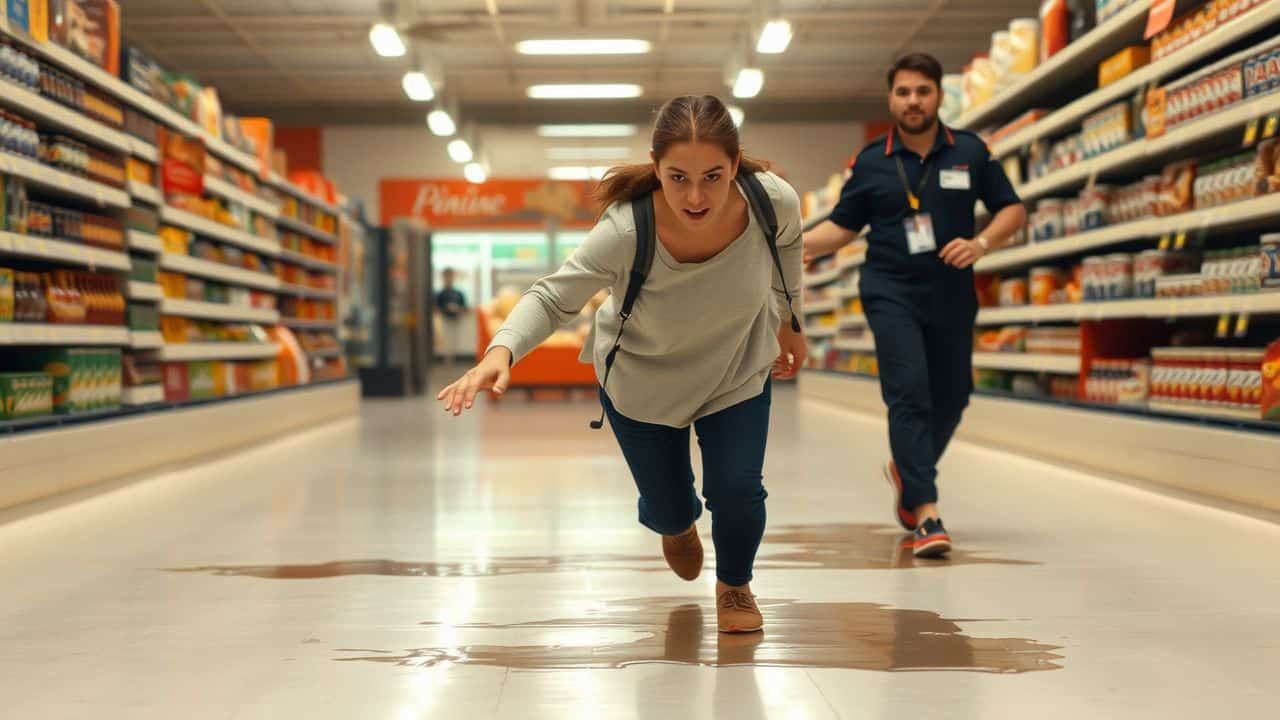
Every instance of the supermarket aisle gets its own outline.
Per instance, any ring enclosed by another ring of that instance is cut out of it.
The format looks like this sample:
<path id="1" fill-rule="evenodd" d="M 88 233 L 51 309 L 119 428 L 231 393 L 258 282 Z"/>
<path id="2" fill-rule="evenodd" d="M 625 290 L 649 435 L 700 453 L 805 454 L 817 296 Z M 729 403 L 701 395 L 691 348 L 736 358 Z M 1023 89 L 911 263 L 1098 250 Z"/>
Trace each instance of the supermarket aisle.
<path id="1" fill-rule="evenodd" d="M 724 638 L 714 632 L 711 573 L 688 585 L 664 570 L 656 540 L 634 524 L 634 495 L 608 435 L 586 430 L 594 405 L 512 401 L 452 422 L 431 404 L 405 402 L 366 405 L 363 418 L 218 462 L 157 477 L 37 515 L 7 514 L 0 528 L 0 672 L 5 717 L 78 718 L 711 718 L 1048 718 L 1200 718 L 1223 711 L 1269 716 L 1280 696 L 1272 677 L 1280 662 L 1280 569 L 1273 555 L 1280 529 L 973 447 L 957 446 L 945 470 L 946 516 L 961 549 L 949 563 L 918 563 L 899 552 L 878 472 L 884 432 L 878 423 L 780 392 L 768 476 L 770 524 L 755 586 L 766 606 L 765 636 Z"/>

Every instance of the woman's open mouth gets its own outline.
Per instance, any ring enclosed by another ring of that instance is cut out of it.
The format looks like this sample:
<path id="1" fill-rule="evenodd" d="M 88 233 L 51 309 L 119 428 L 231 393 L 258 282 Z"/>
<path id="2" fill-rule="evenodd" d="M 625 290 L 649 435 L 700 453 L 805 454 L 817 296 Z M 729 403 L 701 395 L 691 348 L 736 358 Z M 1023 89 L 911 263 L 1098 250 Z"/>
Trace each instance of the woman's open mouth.
<path id="1" fill-rule="evenodd" d="M 687 217 L 693 220 L 699 220 L 704 219 L 708 214 L 710 209 L 706 209 L 695 211 L 685 209 L 683 211 Z"/>

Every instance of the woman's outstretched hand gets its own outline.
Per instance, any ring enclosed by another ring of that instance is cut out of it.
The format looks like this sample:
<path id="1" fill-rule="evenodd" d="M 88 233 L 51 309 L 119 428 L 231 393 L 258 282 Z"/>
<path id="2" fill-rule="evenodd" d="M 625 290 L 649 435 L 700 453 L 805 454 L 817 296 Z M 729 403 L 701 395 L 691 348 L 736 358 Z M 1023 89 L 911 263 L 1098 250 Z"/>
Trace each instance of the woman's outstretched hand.
<path id="1" fill-rule="evenodd" d="M 781 351 L 773 366 L 772 374 L 775 379 L 787 379 L 794 378 L 805 364 L 808 353 L 808 346 L 804 334 L 795 332 L 788 322 L 784 322 L 778 334 L 778 339 Z"/>
<path id="2" fill-rule="evenodd" d="M 473 407 L 476 396 L 480 391 L 491 390 L 495 396 L 501 396 L 509 387 L 512 356 L 510 349 L 500 346 L 494 348 L 474 367 L 465 373 L 460 379 L 444 388 L 437 396 L 437 401 L 443 401 L 445 410 L 455 416 Z"/>

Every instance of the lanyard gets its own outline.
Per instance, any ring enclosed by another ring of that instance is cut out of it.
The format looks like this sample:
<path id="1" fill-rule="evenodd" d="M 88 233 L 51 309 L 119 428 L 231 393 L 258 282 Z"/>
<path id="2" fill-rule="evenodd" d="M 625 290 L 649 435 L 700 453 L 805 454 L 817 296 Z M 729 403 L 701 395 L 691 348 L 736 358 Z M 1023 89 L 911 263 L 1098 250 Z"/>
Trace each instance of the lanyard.
<path id="1" fill-rule="evenodd" d="M 917 212 L 920 208 L 920 199 L 928 179 L 931 168 L 931 160 L 924 165 L 918 187 L 914 193 L 910 187 L 905 168 L 901 159 L 900 155 L 895 155 L 895 159 L 899 176 L 907 196 L 908 202 L 912 211 Z"/>

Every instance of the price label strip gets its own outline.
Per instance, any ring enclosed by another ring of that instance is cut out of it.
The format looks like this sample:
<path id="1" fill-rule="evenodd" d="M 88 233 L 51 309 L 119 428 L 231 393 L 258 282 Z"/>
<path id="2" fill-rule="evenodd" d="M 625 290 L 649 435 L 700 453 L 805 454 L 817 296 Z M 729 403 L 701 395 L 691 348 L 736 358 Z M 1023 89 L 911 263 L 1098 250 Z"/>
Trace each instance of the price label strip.
<path id="1" fill-rule="evenodd" d="M 1266 118 L 1262 132 L 1262 139 L 1270 139 L 1276 136 L 1278 130 L 1280 130 L 1280 113 L 1273 113 Z"/>
<path id="2" fill-rule="evenodd" d="M 1236 339 L 1243 339 L 1248 333 L 1250 321 L 1250 317 L 1248 313 L 1242 313 L 1237 319 L 1234 335 Z"/>
<path id="3" fill-rule="evenodd" d="M 1257 140 L 1260 127 L 1260 119 L 1255 118 L 1248 123 L 1245 127 L 1242 143 L 1242 147 L 1247 148 L 1255 144 Z"/>
<path id="4" fill-rule="evenodd" d="M 1229 314 L 1222 314 L 1219 318 L 1215 335 L 1217 339 L 1224 339 L 1228 336 L 1230 328 L 1230 318 Z"/>
<path id="5" fill-rule="evenodd" d="M 1172 239 L 1170 234 L 1166 234 L 1161 237 L 1159 242 L 1158 249 L 1162 251 L 1166 251 L 1170 249 Z"/>

